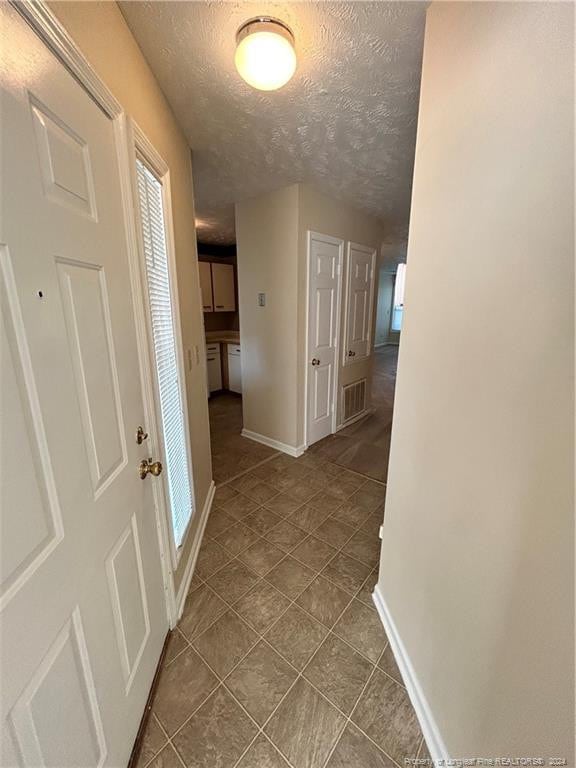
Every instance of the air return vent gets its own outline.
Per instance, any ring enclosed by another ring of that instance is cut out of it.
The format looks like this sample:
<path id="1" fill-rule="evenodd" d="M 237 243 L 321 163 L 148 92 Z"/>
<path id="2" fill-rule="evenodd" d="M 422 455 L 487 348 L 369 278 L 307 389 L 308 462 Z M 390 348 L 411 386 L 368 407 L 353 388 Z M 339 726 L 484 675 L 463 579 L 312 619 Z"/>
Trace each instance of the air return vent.
<path id="1" fill-rule="evenodd" d="M 343 419 L 344 423 L 364 412 L 366 405 L 366 378 L 342 387 L 343 405 Z"/>

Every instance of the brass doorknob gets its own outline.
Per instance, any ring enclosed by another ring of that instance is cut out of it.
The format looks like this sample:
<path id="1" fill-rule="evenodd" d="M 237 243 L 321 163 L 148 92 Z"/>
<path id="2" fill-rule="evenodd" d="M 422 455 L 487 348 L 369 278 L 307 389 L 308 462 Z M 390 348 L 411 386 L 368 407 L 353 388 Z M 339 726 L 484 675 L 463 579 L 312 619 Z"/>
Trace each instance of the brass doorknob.
<path id="1" fill-rule="evenodd" d="M 139 474 L 141 479 L 145 479 L 148 474 L 152 474 L 153 476 L 158 477 L 163 470 L 163 464 L 159 461 L 152 462 L 151 458 L 147 460 L 146 459 L 142 460 L 139 465 Z"/>
<path id="2" fill-rule="evenodd" d="M 311 362 L 311 363 L 313 366 L 317 366 L 320 364 L 320 360 L 316 358 L 313 358 Z"/>

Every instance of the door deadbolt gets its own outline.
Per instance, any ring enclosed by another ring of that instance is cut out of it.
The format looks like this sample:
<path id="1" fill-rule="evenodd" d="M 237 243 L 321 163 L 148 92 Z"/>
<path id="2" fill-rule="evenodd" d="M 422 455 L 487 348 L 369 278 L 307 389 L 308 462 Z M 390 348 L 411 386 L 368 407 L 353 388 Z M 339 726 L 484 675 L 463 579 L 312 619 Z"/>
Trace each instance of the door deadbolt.
<path id="1" fill-rule="evenodd" d="M 140 445 L 148 438 L 148 434 L 144 429 L 142 426 L 138 426 L 136 436 L 136 441 L 138 445 Z"/>
<path id="2" fill-rule="evenodd" d="M 151 458 L 147 460 L 146 459 L 142 460 L 139 465 L 139 474 L 141 479 L 145 479 L 148 474 L 158 477 L 163 471 L 163 464 L 159 461 L 152 462 Z"/>

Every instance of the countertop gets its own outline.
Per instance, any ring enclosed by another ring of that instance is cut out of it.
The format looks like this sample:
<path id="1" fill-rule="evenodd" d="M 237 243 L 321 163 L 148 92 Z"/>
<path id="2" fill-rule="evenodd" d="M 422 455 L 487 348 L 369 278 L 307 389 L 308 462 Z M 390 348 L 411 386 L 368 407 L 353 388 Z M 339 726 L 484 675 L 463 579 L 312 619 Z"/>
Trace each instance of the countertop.
<path id="1" fill-rule="evenodd" d="M 206 331 L 206 343 L 231 343 L 240 344 L 240 336 L 238 331 Z"/>

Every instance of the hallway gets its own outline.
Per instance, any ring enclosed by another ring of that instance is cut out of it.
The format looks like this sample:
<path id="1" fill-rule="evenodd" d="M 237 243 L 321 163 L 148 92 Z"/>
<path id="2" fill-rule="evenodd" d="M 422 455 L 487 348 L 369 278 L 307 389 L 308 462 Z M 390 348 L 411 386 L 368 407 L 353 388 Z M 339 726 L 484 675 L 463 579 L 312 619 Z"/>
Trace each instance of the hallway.
<path id="1" fill-rule="evenodd" d="M 334 463 L 347 469 L 364 474 L 376 480 L 385 482 L 387 476 L 398 353 L 398 346 L 388 345 L 374 351 L 374 366 L 372 388 L 372 413 L 355 423 L 326 438 L 313 446 L 312 450 Z"/>
<path id="2" fill-rule="evenodd" d="M 403 765 L 406 757 L 426 756 L 420 729 L 372 599 L 380 549 L 378 530 L 382 520 L 386 487 L 309 453 L 296 460 L 281 454 L 217 489 L 183 616 L 171 639 L 137 768 L 234 768 L 391 768 Z"/>

